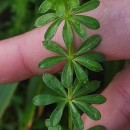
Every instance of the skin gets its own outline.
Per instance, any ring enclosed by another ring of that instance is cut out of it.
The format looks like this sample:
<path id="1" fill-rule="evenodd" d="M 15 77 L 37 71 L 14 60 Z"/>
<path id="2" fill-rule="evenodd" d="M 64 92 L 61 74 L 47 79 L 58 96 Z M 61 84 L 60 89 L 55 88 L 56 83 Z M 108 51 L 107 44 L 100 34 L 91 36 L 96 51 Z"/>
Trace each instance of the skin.
<path id="1" fill-rule="evenodd" d="M 8 39 L 0 41 L 0 57 L 1 61 L 0 64 L 1 71 L 0 72 L 0 84 L 4 83 L 8 83 L 16 81 L 20 81 L 26 79 L 30 77 L 38 74 L 42 74 L 47 72 L 51 73 L 55 73 L 59 71 L 63 67 L 64 63 L 61 63 L 47 70 L 42 70 L 42 71 L 37 68 L 37 64 L 44 58 L 55 55 L 55 54 L 50 52 L 46 50 L 42 47 L 42 43 L 43 37 L 48 25 L 47 25 L 42 28 L 36 29 L 30 32 Z M 101 0 L 101 5 L 97 9 L 90 12 L 85 13 L 85 15 L 89 15 L 99 20 L 101 24 L 101 28 L 95 31 L 87 29 L 89 36 L 96 33 L 101 35 L 103 39 L 101 44 L 94 50 L 105 54 L 108 60 L 113 60 L 130 59 L 130 0 L 111 0 L 107 1 L 105 0 Z M 95 105 L 99 110 L 102 114 L 102 119 L 96 122 L 89 119 L 84 115 L 83 116 L 85 126 L 84 130 L 86 130 L 92 126 L 96 124 L 100 124 L 106 126 L 108 130 L 129 130 L 130 128 L 129 121 L 130 123 L 130 65 L 127 65 L 113 80 L 108 86 L 106 90 L 102 93 L 107 99 L 107 103 L 97 106 Z M 62 37 L 62 28 L 63 24 L 61 24 L 59 28 L 57 33 L 53 39 L 56 42 L 65 48 L 64 43 Z M 75 42 L 77 48 L 80 44 L 81 40 L 75 36 Z"/>

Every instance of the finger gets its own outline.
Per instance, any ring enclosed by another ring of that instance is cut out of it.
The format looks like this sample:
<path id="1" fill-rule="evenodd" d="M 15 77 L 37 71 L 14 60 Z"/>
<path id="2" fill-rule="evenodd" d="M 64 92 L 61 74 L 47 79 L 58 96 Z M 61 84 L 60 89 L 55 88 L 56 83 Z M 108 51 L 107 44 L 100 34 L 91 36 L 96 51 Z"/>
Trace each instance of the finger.
<path id="1" fill-rule="evenodd" d="M 93 11 L 89 12 L 90 13 L 85 15 L 89 15 L 94 17 L 100 21 L 101 26 L 99 30 L 97 31 L 93 31 L 89 30 L 89 35 L 97 33 L 101 35 L 102 37 L 102 43 L 97 49 L 97 51 L 99 51 L 106 55 L 109 59 L 113 60 L 118 59 L 130 59 L 130 43 L 129 45 L 130 39 L 130 10 L 129 5 L 130 7 L 130 1 L 128 0 L 123 0 L 125 1 L 119 0 L 111 0 L 107 1 L 105 0 L 101 0 L 101 4 L 98 8 Z"/>
<path id="2" fill-rule="evenodd" d="M 130 128 L 129 121 L 130 123 L 130 64 L 129 67 L 126 68 L 116 76 L 107 88 L 103 93 L 103 95 L 107 98 L 107 102 L 103 104 L 98 106 L 96 104 L 95 107 L 100 111 L 102 115 L 102 119 L 98 121 L 93 121 L 89 119 L 84 115 L 83 117 L 85 124 L 85 129 L 83 130 L 86 130 L 94 125 L 96 125 L 98 124 L 106 126 L 108 130 L 129 130 Z"/>
<path id="3" fill-rule="evenodd" d="M 0 42 L 0 60 L 1 58 L 0 65 L 0 83 L 2 83 L 16 81 L 25 79 L 36 74 L 39 74 L 47 72 L 54 73 L 58 71 L 63 65 L 63 63 L 59 64 L 51 69 L 45 70 L 42 71 L 38 69 L 37 64 L 43 59 L 54 54 L 48 51 L 42 47 L 42 43 L 44 34 L 48 26 L 48 25 L 42 28 L 34 30 L 25 34 L 6 40 Z M 130 2 L 126 0 L 122 2 L 121 0 L 116 0 L 113 2 L 112 0 L 108 1 L 102 0 L 101 2 L 101 6 L 97 9 L 93 11 L 91 12 L 93 13 L 88 13 L 86 14 L 91 15 L 98 19 L 101 23 L 101 29 L 100 29 L 96 31 L 89 31 L 89 33 L 97 33 L 101 34 L 103 40 L 101 44 L 96 50 L 101 52 L 105 54 L 106 55 L 108 59 L 126 59 L 130 58 L 130 45 L 129 43 L 130 39 L 129 34 L 130 36 L 129 22 L 128 20 L 130 12 L 129 6 Z M 59 28 L 57 33 L 53 39 L 55 41 L 59 44 L 64 47 L 64 43 L 62 37 L 62 28 L 63 24 L 61 24 Z M 81 42 L 81 40 L 80 39 L 75 37 L 75 41 L 78 46 Z M 118 8 L 117 4 L 119 4 Z"/>

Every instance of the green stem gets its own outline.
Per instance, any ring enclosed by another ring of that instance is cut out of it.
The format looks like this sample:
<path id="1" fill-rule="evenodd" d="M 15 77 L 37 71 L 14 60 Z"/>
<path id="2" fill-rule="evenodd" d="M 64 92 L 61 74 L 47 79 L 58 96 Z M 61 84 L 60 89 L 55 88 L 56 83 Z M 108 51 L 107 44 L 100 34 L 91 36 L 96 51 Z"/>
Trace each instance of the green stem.
<path id="1" fill-rule="evenodd" d="M 73 130 L 73 127 L 71 114 L 69 104 L 68 106 L 68 130 Z M 69 99 L 71 103 L 72 93 L 72 88 L 71 86 L 68 90 L 68 101 Z"/>
<path id="2" fill-rule="evenodd" d="M 69 122 L 69 130 L 73 130 L 72 120 L 70 110 L 70 108 L 68 112 L 68 116 L 69 120 L 68 118 Z"/>

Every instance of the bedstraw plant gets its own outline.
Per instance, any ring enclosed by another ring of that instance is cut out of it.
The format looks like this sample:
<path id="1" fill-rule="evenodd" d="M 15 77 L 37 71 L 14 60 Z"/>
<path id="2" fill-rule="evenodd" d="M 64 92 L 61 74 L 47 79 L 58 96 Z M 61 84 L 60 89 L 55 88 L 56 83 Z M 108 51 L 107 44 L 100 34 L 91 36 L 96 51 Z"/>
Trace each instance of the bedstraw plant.
<path id="1" fill-rule="evenodd" d="M 87 115 L 90 118 L 94 120 L 100 120 L 101 116 L 100 112 L 94 107 L 91 105 L 96 104 L 100 104 L 105 103 L 106 99 L 103 95 L 97 94 L 92 93 L 97 90 L 100 86 L 100 82 L 96 80 L 89 81 L 89 76 L 88 69 L 95 72 L 99 72 L 103 69 L 99 62 L 104 62 L 105 58 L 101 53 L 91 51 L 99 45 L 101 41 L 101 35 L 95 34 L 89 37 L 86 29 L 87 28 L 95 30 L 100 27 L 98 20 L 89 16 L 84 15 L 84 12 L 90 11 L 97 8 L 100 4 L 100 0 L 92 0 L 81 5 L 79 0 L 46 0 L 40 5 L 39 12 L 44 14 L 38 18 L 35 23 L 35 27 L 41 27 L 51 22 L 51 24 L 48 28 L 44 36 L 43 46 L 48 50 L 56 53 L 56 56 L 46 58 L 41 61 L 38 66 L 41 69 L 47 69 L 60 62 L 64 61 L 65 65 L 61 73 L 61 78 L 57 78 L 57 77 L 51 74 L 47 73 L 43 75 L 43 80 L 45 84 L 49 89 L 49 90 L 40 95 L 34 96 L 33 103 L 38 106 L 44 106 L 49 105 L 55 103 L 56 107 L 50 116 L 45 123 L 48 129 L 49 130 L 64 130 L 60 124 L 60 123 L 64 110 L 68 109 L 68 130 L 83 130 L 84 126 L 83 122 L 81 118 L 81 111 Z M 66 48 L 67 49 L 63 48 L 54 41 L 52 39 L 56 33 L 59 26 L 62 22 L 64 23 L 63 27 L 62 34 Z M 74 30 L 78 36 L 83 40 L 82 44 L 76 50 L 74 47 Z M 105 126 L 99 125 L 91 128 L 88 130 L 105 130 Z"/>

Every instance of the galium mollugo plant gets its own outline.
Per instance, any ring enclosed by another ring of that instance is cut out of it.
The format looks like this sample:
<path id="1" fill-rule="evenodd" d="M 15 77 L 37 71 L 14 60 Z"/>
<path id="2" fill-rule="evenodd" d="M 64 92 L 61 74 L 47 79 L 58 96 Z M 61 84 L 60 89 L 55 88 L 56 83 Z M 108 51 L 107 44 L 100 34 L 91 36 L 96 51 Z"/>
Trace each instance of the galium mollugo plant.
<path id="1" fill-rule="evenodd" d="M 104 61 L 105 57 L 100 53 L 91 51 L 99 45 L 101 41 L 101 36 L 97 34 L 88 37 L 87 32 L 85 27 L 92 29 L 98 29 L 100 26 L 99 22 L 94 18 L 80 14 L 92 10 L 99 6 L 100 2 L 99 0 L 92 0 L 81 5 L 79 0 L 46 0 L 40 5 L 39 12 L 44 14 L 38 18 L 35 23 L 36 27 L 41 27 L 50 22 L 52 23 L 47 30 L 45 34 L 43 44 L 44 48 L 57 54 L 57 56 L 49 57 L 41 61 L 38 66 L 41 69 L 47 69 L 60 62 L 65 61 L 65 65 L 62 71 L 60 79 L 51 74 L 47 73 L 43 75 L 43 80 L 46 85 L 50 90 L 42 94 L 34 97 L 33 101 L 35 105 L 40 106 L 44 106 L 56 103 L 56 107 L 50 116 L 45 123 L 48 129 L 49 130 L 64 130 L 60 124 L 63 113 L 66 108 L 68 109 L 68 130 L 84 130 L 83 120 L 82 122 L 80 111 L 84 113 L 90 118 L 94 120 L 100 120 L 101 116 L 100 112 L 94 107 L 93 108 L 92 104 L 100 104 L 105 103 L 106 99 L 103 95 L 97 94 L 92 94 L 100 87 L 100 82 L 96 80 L 89 81 L 89 75 L 87 71 L 88 69 L 93 71 L 98 72 L 102 70 L 102 65 L 101 67 L 100 62 Z M 61 22 L 64 22 L 62 33 L 63 37 L 66 47 L 66 49 L 63 48 L 54 41 L 52 39 L 56 33 L 59 26 Z M 74 49 L 74 30 L 83 41 L 83 43 L 76 49 Z M 105 127 L 101 125 L 96 125 L 88 130 L 105 130 Z"/>

